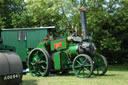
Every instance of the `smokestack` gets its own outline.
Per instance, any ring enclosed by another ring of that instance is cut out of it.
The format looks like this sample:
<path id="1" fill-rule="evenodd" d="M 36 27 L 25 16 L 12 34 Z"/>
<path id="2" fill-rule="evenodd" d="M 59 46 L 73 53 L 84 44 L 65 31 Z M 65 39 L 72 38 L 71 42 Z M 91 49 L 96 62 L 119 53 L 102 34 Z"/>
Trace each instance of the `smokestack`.
<path id="1" fill-rule="evenodd" d="M 80 8 L 80 13 L 81 19 L 82 31 L 83 39 L 86 40 L 87 39 L 88 31 L 87 33 L 87 28 L 86 24 L 87 26 L 86 19 L 86 8 Z"/>

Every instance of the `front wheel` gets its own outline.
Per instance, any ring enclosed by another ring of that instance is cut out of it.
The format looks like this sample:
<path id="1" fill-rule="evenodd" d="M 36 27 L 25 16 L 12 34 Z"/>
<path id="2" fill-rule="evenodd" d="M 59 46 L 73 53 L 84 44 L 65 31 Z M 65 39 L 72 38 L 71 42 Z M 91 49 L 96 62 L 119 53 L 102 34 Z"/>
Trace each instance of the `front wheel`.
<path id="1" fill-rule="evenodd" d="M 108 68 L 108 64 L 106 59 L 103 55 L 99 54 L 96 54 L 93 59 L 94 61 L 94 68 L 93 73 L 94 75 L 98 75 L 101 76 L 106 74 L 104 73 L 106 73 Z"/>
<path id="2" fill-rule="evenodd" d="M 73 67 L 72 65 L 73 69 L 73 70 L 76 76 L 82 78 L 86 78 L 90 77 L 93 71 L 93 62 L 91 58 L 92 57 L 87 56 L 89 55 L 83 54 L 79 54 L 81 55 L 76 56 L 74 60 L 73 61 Z"/>

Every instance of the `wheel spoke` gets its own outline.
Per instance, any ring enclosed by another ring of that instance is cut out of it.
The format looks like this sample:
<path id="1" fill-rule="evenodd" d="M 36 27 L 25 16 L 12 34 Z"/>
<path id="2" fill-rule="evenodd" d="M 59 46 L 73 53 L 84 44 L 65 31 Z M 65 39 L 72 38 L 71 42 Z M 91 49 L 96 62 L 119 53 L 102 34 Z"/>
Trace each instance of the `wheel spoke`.
<path id="1" fill-rule="evenodd" d="M 79 75 L 82 69 L 80 67 L 80 70 L 76 73 Z"/>
<path id="2" fill-rule="evenodd" d="M 46 65 L 47 62 L 43 60 L 41 60 L 40 63 L 45 63 Z"/>
<path id="3" fill-rule="evenodd" d="M 42 77 L 43 74 L 40 70 L 39 72 Z"/>
<path id="4" fill-rule="evenodd" d="M 85 73 L 84 71 L 84 67 L 83 69 L 83 77 Z"/>
<path id="5" fill-rule="evenodd" d="M 83 65 L 77 60 L 76 62 L 80 65 Z"/>
<path id="6" fill-rule="evenodd" d="M 38 56 L 37 55 L 32 59 L 36 62 L 40 61 L 39 60 Z"/>
<path id="7" fill-rule="evenodd" d="M 40 75 L 41 77 L 43 75 L 42 71 L 39 66 L 38 71 L 38 72 Z"/>
<path id="8" fill-rule="evenodd" d="M 89 59 L 85 58 L 83 60 L 83 64 L 87 63 L 87 60 Z"/>
<path id="9" fill-rule="evenodd" d="M 80 63 L 83 64 L 83 59 L 81 58 L 79 58 Z"/>
<path id="10" fill-rule="evenodd" d="M 97 68 L 97 74 L 99 74 L 99 68 Z"/>
<path id="11" fill-rule="evenodd" d="M 46 66 L 45 68 L 42 64 L 41 67 L 42 68 L 45 70 L 46 68 Z"/>
<path id="12" fill-rule="evenodd" d="M 85 67 L 90 67 L 91 65 L 90 64 L 86 64 L 86 65 L 83 66 Z"/>
<path id="13" fill-rule="evenodd" d="M 32 62 L 29 64 L 33 65 L 37 65 L 35 63 Z"/>
<path id="14" fill-rule="evenodd" d="M 84 68 L 84 71 L 87 71 L 89 74 L 90 71 L 86 68 Z"/>
<path id="15" fill-rule="evenodd" d="M 73 67 L 76 69 L 82 67 L 79 65 Z"/>

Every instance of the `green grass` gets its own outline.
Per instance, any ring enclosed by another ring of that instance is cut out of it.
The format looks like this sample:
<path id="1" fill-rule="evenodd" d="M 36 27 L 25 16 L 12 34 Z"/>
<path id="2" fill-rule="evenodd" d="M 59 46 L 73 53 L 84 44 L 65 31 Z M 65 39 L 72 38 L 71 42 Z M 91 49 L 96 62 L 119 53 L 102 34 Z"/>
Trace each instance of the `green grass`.
<path id="1" fill-rule="evenodd" d="M 107 72 L 105 76 L 91 76 L 91 78 L 78 78 L 72 74 L 70 74 L 66 76 L 57 76 L 41 77 L 32 77 L 31 74 L 26 74 L 28 75 L 23 76 L 23 81 L 22 85 L 128 85 L 128 65 L 113 65 L 115 66 L 110 66 L 108 71 Z"/>

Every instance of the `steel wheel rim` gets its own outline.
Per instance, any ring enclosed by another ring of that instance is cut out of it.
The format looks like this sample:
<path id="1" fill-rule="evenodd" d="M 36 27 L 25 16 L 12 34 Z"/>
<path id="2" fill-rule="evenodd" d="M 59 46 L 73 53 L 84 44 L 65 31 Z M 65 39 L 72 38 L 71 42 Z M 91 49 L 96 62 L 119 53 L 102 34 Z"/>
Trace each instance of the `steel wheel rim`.
<path id="1" fill-rule="evenodd" d="M 88 56 L 86 55 L 81 55 L 79 56 L 74 59 L 73 66 L 73 70 L 76 76 L 81 78 L 85 78 L 90 77 L 90 76 L 92 72 L 92 64 L 88 58 L 84 56 Z"/>
<path id="2" fill-rule="evenodd" d="M 44 50 L 40 48 L 34 48 L 36 49 L 32 50 L 29 56 L 28 65 L 30 72 L 32 75 L 33 76 L 38 76 L 36 77 L 43 76 L 47 73 L 48 67 L 48 58 Z"/>

